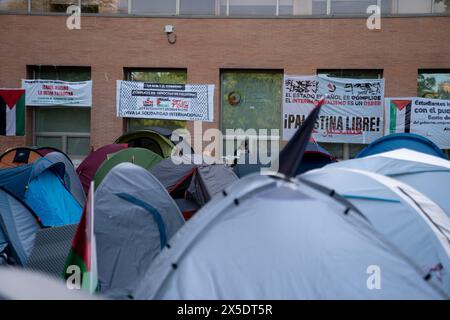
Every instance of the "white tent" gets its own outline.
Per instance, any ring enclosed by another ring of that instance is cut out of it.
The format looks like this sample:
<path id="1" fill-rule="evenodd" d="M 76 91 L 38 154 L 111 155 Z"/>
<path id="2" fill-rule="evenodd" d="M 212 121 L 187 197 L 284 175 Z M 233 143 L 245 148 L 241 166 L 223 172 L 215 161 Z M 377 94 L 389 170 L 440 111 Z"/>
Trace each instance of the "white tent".
<path id="1" fill-rule="evenodd" d="M 369 220 L 377 231 L 384 235 L 388 240 L 399 248 L 428 274 L 433 280 L 438 285 L 450 296 L 450 219 L 442 209 L 429 198 L 412 187 L 402 182 L 379 174 L 358 169 L 352 169 L 347 164 L 344 168 L 334 165 L 303 174 L 301 178 L 323 185 L 334 190 L 352 202 Z M 385 169 L 394 170 L 397 166 L 395 162 Z M 448 191 L 450 185 L 450 180 L 446 182 Z"/>
<path id="2" fill-rule="evenodd" d="M 376 173 L 390 177 L 409 185 L 428 197 L 443 209 L 450 218 L 450 198 L 449 194 L 450 178 L 450 161 L 442 158 L 407 149 L 399 149 L 392 151 L 378 154 L 362 158 L 349 160 L 331 164 L 325 168 L 346 168 L 357 169 Z"/>
<path id="3" fill-rule="evenodd" d="M 425 273 L 388 242 L 346 201 L 338 200 L 335 193 L 321 190 L 304 183 L 277 177 L 249 175 L 231 185 L 199 211 L 171 240 L 168 247 L 160 253 L 142 279 L 133 296 L 138 299 L 435 299 L 446 298 L 440 289 L 424 279 Z"/>

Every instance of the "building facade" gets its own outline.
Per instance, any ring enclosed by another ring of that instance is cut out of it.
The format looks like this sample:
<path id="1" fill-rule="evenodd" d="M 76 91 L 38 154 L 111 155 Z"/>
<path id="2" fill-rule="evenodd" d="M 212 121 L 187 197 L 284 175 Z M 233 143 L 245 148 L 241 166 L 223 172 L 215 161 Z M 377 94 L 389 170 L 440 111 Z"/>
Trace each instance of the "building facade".
<path id="1" fill-rule="evenodd" d="M 0 137 L 0 149 L 26 145 L 45 145 L 59 147 L 74 157 L 83 157 L 90 149 L 111 143 L 125 131 L 150 125 L 193 128 L 193 123 L 176 121 L 147 121 L 116 118 L 116 80 L 124 79 L 171 83 L 215 84 L 214 122 L 203 124 L 203 128 L 281 128 L 281 86 L 283 74 L 296 75 L 327 74 L 340 77 L 371 78 L 384 77 L 387 97 L 420 96 L 443 98 L 450 96 L 450 2 L 445 0 L 366 0 L 358 1 L 336 0 L 146 0 L 54 0 L 0 0 L 0 59 L 0 87 L 20 87 L 22 79 L 57 79 L 70 81 L 93 80 L 93 108 L 47 108 L 27 106 L 26 137 Z M 381 5 L 381 30 L 370 30 L 367 26 L 367 7 L 373 4 Z M 70 4 L 81 5 L 81 29 L 67 29 L 67 10 Z M 326 145 L 339 159 L 355 155 L 362 145 Z M 238 90 L 242 103 L 236 107 L 230 102 L 230 95 Z M 174 33 L 168 36 L 164 29 L 166 25 L 174 26 Z"/>

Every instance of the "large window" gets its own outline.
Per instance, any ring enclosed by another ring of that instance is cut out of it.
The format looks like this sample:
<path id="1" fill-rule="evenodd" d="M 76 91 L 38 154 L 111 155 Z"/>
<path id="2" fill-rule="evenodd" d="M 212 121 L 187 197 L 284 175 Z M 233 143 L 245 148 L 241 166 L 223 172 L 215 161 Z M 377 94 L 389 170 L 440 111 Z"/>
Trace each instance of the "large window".
<path id="1" fill-rule="evenodd" d="M 316 74 L 322 75 L 326 75 L 331 77 L 342 78 L 367 79 L 381 79 L 383 76 L 383 70 L 379 69 L 319 69 Z M 361 144 L 353 144 L 331 143 L 324 143 L 320 142 L 320 144 L 329 151 L 332 155 L 338 159 L 344 159 L 353 158 L 367 145 Z"/>
<path id="2" fill-rule="evenodd" d="M 33 107 L 34 126 L 33 130 L 34 134 L 33 136 L 34 144 L 42 147 L 46 146 L 58 148 L 75 158 L 84 156 L 88 154 L 90 147 L 90 116 L 91 108 L 80 108 L 63 106 L 59 107 Z M 91 76 L 91 72 L 89 67 L 65 67 L 43 66 L 30 66 L 28 69 L 30 79 L 45 79 L 69 81 L 81 81 L 90 80 Z"/>
<path id="3" fill-rule="evenodd" d="M 225 151 L 235 150 L 239 147 L 235 141 L 235 136 L 231 135 L 227 135 L 226 129 L 243 129 L 241 130 L 255 129 L 258 137 L 254 136 L 249 143 L 254 145 L 258 139 L 267 139 L 269 142 L 275 139 L 280 139 L 279 135 L 273 136 L 271 135 L 270 129 L 276 129 L 281 130 L 281 102 L 283 71 L 249 70 L 223 70 L 221 73 L 221 108 L 222 132 L 225 136 Z M 258 129 L 268 129 L 267 133 L 265 137 Z"/>
<path id="4" fill-rule="evenodd" d="M 418 77 L 418 96 L 421 97 L 440 99 L 450 99 L 450 69 L 433 69 L 429 70 L 419 70 Z"/>
<path id="5" fill-rule="evenodd" d="M 125 68 L 125 79 L 131 81 L 139 81 L 156 83 L 179 84 L 187 84 L 187 73 L 186 69 L 158 69 L 136 68 Z M 172 130 L 179 128 L 186 128 L 186 121 L 178 120 L 148 119 L 129 118 L 126 125 L 128 131 L 132 131 L 152 127 L 160 127 Z"/>

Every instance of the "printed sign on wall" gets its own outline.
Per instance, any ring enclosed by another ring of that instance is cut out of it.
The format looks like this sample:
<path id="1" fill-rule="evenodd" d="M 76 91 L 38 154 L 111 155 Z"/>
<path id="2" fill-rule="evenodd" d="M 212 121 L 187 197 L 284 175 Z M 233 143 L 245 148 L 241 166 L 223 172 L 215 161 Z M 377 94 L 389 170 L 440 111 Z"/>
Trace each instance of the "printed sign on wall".
<path id="1" fill-rule="evenodd" d="M 85 107 L 92 107 L 92 81 L 68 82 L 57 80 L 30 80 L 22 79 L 22 86 L 26 91 L 26 106 L 62 106 Z"/>
<path id="2" fill-rule="evenodd" d="M 198 120 L 212 122 L 214 115 L 213 101 L 214 97 L 214 85 L 162 84 L 117 80 L 117 117 L 139 118 L 185 120 Z"/>
<path id="3" fill-rule="evenodd" d="M 370 143 L 383 135 L 384 79 L 367 80 L 334 78 L 323 76 L 285 76 L 283 88 L 283 139 L 288 140 L 300 126 L 314 107 L 314 102 L 325 96 L 326 100 L 318 119 L 312 137 L 319 142 L 350 143 Z"/>
<path id="4" fill-rule="evenodd" d="M 386 134 L 401 133 L 413 133 L 421 135 L 432 141 L 442 149 L 450 149 L 450 100 L 432 99 L 413 97 L 407 98 L 386 98 L 385 107 L 386 111 L 385 114 L 385 130 Z"/>

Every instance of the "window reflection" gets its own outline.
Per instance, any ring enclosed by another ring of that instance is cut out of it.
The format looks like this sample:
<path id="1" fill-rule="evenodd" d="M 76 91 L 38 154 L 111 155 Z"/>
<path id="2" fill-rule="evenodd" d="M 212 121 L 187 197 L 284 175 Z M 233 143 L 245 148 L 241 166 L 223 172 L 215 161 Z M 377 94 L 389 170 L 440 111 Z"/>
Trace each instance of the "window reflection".
<path id="1" fill-rule="evenodd" d="M 28 7 L 27 0 L 0 0 L 0 11 L 27 11 Z"/>

